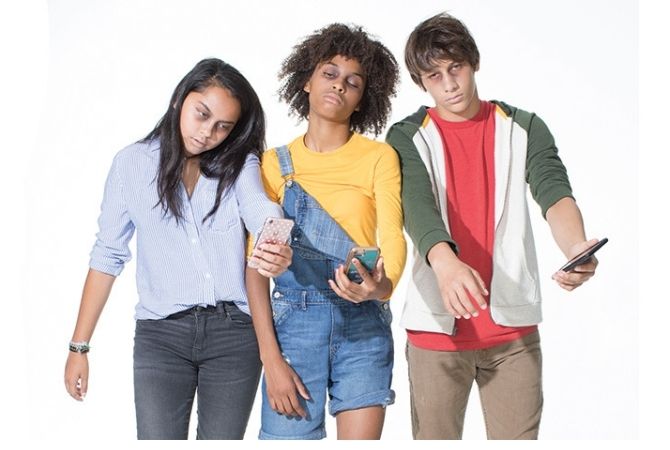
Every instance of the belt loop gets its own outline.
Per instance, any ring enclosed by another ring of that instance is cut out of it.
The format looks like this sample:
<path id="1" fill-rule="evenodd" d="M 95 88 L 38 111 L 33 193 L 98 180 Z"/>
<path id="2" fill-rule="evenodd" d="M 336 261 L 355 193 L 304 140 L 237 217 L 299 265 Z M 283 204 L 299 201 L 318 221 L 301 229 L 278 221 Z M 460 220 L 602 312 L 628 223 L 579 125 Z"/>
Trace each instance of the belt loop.
<path id="1" fill-rule="evenodd" d="M 301 291 L 301 306 L 304 311 L 305 309 L 306 311 L 307 307 L 306 301 L 307 291 Z"/>
<path id="2" fill-rule="evenodd" d="M 225 302 L 221 301 L 217 301 L 216 303 L 216 307 L 217 315 L 221 318 L 225 318 L 223 317 L 228 314 L 226 309 Z"/>

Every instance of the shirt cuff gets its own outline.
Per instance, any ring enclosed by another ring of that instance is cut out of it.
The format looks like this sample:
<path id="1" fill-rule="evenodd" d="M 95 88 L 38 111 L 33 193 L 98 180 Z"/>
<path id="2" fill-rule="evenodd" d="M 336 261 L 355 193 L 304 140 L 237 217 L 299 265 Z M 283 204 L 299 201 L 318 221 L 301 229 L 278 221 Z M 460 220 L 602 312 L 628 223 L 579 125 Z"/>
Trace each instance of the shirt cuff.
<path id="1" fill-rule="evenodd" d="M 103 273 L 116 277 L 120 275 L 123 270 L 124 266 L 122 264 L 121 266 L 112 264 L 106 264 L 103 262 L 91 260 L 89 263 L 89 268 L 97 271 Z"/>

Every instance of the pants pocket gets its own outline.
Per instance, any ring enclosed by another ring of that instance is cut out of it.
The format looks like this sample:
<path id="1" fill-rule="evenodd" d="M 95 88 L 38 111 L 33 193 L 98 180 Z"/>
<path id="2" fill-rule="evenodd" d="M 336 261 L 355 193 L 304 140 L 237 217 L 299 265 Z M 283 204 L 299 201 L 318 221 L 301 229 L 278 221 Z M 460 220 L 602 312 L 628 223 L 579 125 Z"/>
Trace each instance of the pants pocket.
<path id="1" fill-rule="evenodd" d="M 273 320 L 275 327 L 281 326 L 289 317 L 293 307 L 290 303 L 273 301 L 272 304 L 273 316 Z"/>

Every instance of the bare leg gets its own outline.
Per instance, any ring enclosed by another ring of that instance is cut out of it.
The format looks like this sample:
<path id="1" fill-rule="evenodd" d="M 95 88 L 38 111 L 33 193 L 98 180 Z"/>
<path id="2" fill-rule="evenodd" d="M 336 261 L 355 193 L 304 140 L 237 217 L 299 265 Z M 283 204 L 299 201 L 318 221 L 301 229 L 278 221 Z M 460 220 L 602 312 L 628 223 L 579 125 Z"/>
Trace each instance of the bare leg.
<path id="1" fill-rule="evenodd" d="M 336 415 L 337 427 L 337 438 L 340 440 L 347 440 L 351 439 L 360 440 L 379 440 L 382 432 L 385 414 L 385 407 L 377 406 L 353 410 L 343 411 Z"/>

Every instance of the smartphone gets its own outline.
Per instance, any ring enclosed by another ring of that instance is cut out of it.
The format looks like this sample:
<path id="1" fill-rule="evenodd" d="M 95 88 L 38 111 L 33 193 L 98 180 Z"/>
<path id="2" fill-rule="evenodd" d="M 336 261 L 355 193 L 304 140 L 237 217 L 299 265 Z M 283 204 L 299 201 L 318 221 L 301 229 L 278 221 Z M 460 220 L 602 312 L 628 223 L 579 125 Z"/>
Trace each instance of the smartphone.
<path id="1" fill-rule="evenodd" d="M 558 270 L 568 272 L 574 271 L 575 267 L 585 263 L 594 255 L 596 251 L 603 247 L 608 241 L 608 238 L 603 238 L 595 244 L 569 261 L 562 267 Z"/>
<path id="2" fill-rule="evenodd" d="M 266 220 L 261 231 L 255 241 L 254 248 L 257 248 L 261 243 L 284 244 L 288 243 L 294 223 L 291 219 L 278 218 L 274 217 L 269 217 Z M 248 267 L 254 268 L 258 267 L 251 258 L 248 263 Z"/>
<path id="3" fill-rule="evenodd" d="M 358 280 L 362 281 L 357 269 L 353 264 L 353 258 L 358 259 L 368 272 L 372 272 L 376 265 L 380 255 L 380 249 L 377 247 L 365 247 L 355 246 L 350 250 L 345 262 L 346 272 L 349 278 L 358 281 Z"/>

